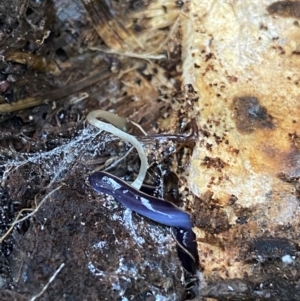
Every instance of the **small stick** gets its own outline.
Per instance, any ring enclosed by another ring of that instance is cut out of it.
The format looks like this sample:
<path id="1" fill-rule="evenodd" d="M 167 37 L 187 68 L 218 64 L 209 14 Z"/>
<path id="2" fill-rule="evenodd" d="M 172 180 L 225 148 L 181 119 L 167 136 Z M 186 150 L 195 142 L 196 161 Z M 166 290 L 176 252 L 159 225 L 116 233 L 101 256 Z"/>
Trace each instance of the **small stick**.
<path id="1" fill-rule="evenodd" d="M 34 301 L 42 295 L 46 290 L 51 283 L 55 279 L 57 275 L 65 265 L 65 263 L 62 263 L 60 266 L 55 272 L 52 276 L 47 283 L 39 293 L 31 298 L 29 301 Z"/>
<path id="2" fill-rule="evenodd" d="M 63 186 L 59 186 L 46 195 L 35 209 L 25 208 L 20 211 L 17 216 L 15 220 L 11 225 L 10 227 L 2 237 L 0 237 L 0 243 L 6 238 L 13 229 L 15 225 L 27 219 L 35 214 L 40 208 L 47 199 L 48 198 L 56 191 L 60 189 Z M 27 211 L 33 211 L 21 219 L 18 219 L 22 212 Z"/>
<path id="3" fill-rule="evenodd" d="M 19 100 L 10 104 L 8 103 L 0 104 L 0 113 L 5 113 L 12 112 L 32 107 L 40 105 L 45 103 L 63 98 L 73 94 L 86 88 L 106 78 L 111 74 L 108 68 L 103 68 L 93 72 L 89 76 L 85 77 L 77 82 L 57 89 L 53 91 L 46 92 L 46 93 L 40 96 L 34 97 L 30 97 Z"/>

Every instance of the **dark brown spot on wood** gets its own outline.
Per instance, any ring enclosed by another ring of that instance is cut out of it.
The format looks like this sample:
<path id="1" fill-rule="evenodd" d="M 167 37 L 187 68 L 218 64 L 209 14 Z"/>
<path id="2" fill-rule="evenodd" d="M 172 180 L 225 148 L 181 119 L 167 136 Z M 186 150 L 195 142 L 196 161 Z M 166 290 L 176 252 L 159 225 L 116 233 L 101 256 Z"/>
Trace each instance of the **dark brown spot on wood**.
<path id="1" fill-rule="evenodd" d="M 288 136 L 290 140 L 296 148 L 300 150 L 300 135 L 299 135 L 295 132 L 293 133 L 289 133 Z"/>
<path id="2" fill-rule="evenodd" d="M 209 53 L 205 55 L 205 60 L 206 62 L 211 59 L 214 55 L 213 53 Z"/>
<path id="3" fill-rule="evenodd" d="M 202 194 L 200 198 L 196 197 L 194 204 L 194 209 L 192 214 L 192 218 L 195 226 L 204 229 L 207 233 L 216 234 L 226 231 L 230 228 L 230 226 L 227 215 L 220 205 L 218 200 L 213 198 L 213 193 L 209 190 Z"/>
<path id="4" fill-rule="evenodd" d="M 208 168 L 214 167 L 213 168 L 220 172 L 227 164 L 221 159 L 218 157 L 213 158 L 211 157 L 205 156 L 203 160 L 202 166 L 203 165 L 204 165 Z"/>
<path id="5" fill-rule="evenodd" d="M 220 144 L 223 140 L 221 137 L 215 134 L 213 135 L 217 144 Z M 217 127 L 219 124 L 216 124 Z"/>
<path id="6" fill-rule="evenodd" d="M 274 125 L 272 122 L 272 116 L 267 113 L 267 109 L 259 103 L 259 101 L 256 97 L 250 96 L 245 96 L 243 97 L 236 97 L 233 101 L 232 108 L 234 112 L 234 120 L 237 128 L 241 133 L 246 134 L 251 133 L 257 129 L 273 129 Z"/>
<path id="7" fill-rule="evenodd" d="M 267 11 L 271 14 L 277 15 L 283 17 L 291 17 L 295 18 L 300 19 L 300 1 L 292 1 L 294 2 L 288 1 L 278 1 L 273 3 L 267 7 Z"/>
<path id="8" fill-rule="evenodd" d="M 250 250 L 251 250 L 253 255 L 255 255 L 258 260 L 261 261 L 271 260 L 278 259 L 282 258 L 284 255 L 288 255 L 292 256 L 296 254 L 296 249 L 293 243 L 289 240 L 285 238 L 267 237 L 259 237 L 261 238 L 254 239 L 251 244 Z"/>
<path id="9" fill-rule="evenodd" d="M 268 30 L 268 26 L 263 24 L 260 24 L 260 29 L 263 30 L 267 31 Z"/>
<path id="10" fill-rule="evenodd" d="M 238 80 L 239 79 L 235 76 L 227 76 L 227 78 L 229 81 L 230 82 L 237 82 Z"/>

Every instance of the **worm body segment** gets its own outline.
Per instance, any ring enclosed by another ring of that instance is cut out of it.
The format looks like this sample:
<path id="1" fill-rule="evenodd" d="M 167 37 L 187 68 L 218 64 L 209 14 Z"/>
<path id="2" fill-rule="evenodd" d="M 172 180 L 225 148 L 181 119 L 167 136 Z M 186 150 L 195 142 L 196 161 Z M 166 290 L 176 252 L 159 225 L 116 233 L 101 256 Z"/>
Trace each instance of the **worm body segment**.
<path id="1" fill-rule="evenodd" d="M 178 227 L 184 229 L 191 229 L 192 225 L 190 215 L 172 203 L 146 194 L 136 189 L 119 178 L 106 172 L 101 171 L 93 173 L 89 177 L 89 182 L 92 188 L 98 192 L 107 194 L 112 196 L 126 207 L 152 220 L 165 225 L 173 227 Z"/>

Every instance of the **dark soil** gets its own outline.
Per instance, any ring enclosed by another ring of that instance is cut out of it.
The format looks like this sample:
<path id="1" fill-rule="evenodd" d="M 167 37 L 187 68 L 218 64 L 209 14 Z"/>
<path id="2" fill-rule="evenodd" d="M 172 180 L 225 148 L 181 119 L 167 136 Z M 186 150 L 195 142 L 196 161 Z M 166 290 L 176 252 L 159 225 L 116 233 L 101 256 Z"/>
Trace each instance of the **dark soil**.
<path id="1" fill-rule="evenodd" d="M 152 222 L 126 210 L 113 199 L 98 195 L 86 183 L 87 175 L 98 167 L 125 154 L 130 146 L 107 134 L 96 135 L 97 130 L 85 123 L 85 116 L 93 109 L 113 110 L 121 116 L 130 118 L 141 125 L 150 135 L 164 130 L 159 118 L 169 116 L 171 111 L 170 100 L 177 91 L 178 81 L 174 86 L 174 91 L 153 88 L 152 77 L 144 70 L 148 63 L 142 60 L 122 59 L 118 56 L 89 51 L 91 45 L 104 45 L 91 24 L 84 7 L 80 0 L 26 1 L 13 0 L 0 2 L 0 171 L 1 179 L 0 202 L 0 234 L 4 235 L 21 210 L 23 218 L 44 201 L 37 211 L 29 218 L 17 224 L 1 243 L 0 258 L 0 300 L 7 300 L 124 300 L 182 300 L 185 296 L 182 267 L 177 255 L 176 246 L 168 228 Z M 171 166 L 169 157 L 177 147 L 174 142 L 159 143 L 150 137 L 145 143 L 151 152 L 150 162 L 167 169 Z M 133 151 L 112 172 L 129 180 L 133 179 L 139 167 L 137 154 Z M 166 69 L 165 74 L 169 78 L 180 58 L 180 53 L 176 52 L 167 62 L 154 63 Z M 133 66 L 134 70 L 120 77 L 119 73 Z M 159 180 L 160 173 L 154 172 L 155 181 Z M 135 85 L 133 89 L 128 89 L 128 83 Z"/>

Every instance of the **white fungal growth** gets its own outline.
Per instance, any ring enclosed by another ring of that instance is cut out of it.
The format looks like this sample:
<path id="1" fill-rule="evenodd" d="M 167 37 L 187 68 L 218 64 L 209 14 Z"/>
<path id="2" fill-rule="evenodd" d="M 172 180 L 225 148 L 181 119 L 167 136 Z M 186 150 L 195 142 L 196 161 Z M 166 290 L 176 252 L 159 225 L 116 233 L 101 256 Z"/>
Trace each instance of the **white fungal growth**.
<path id="1" fill-rule="evenodd" d="M 292 264 L 294 261 L 292 256 L 287 254 L 288 255 L 285 255 L 281 258 L 283 263 L 286 264 Z"/>
<path id="2" fill-rule="evenodd" d="M 139 173 L 137 177 L 133 183 L 132 181 L 132 186 L 139 190 L 144 180 L 148 166 L 147 156 L 146 155 L 143 147 L 141 143 L 133 136 L 124 132 L 126 129 L 126 120 L 112 113 L 106 111 L 100 110 L 94 110 L 89 113 L 86 118 L 89 123 L 94 126 L 101 130 L 106 131 L 112 134 L 117 136 L 121 139 L 132 144 L 136 149 L 140 158 L 141 162 Z M 101 118 L 111 123 L 107 123 L 99 120 L 96 118 Z"/>

